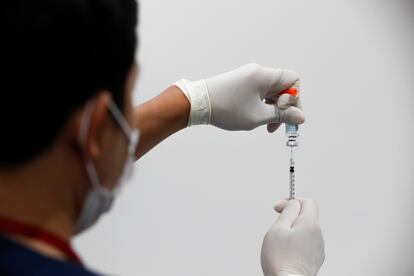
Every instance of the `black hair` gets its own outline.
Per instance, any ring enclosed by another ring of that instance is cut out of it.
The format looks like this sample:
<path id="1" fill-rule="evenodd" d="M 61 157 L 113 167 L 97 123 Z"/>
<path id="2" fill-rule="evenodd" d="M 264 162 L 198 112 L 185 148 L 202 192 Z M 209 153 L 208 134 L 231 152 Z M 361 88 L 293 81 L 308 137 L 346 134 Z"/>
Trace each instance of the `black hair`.
<path id="1" fill-rule="evenodd" d="M 126 80 L 134 62 L 137 43 L 136 31 L 138 6 L 135 0 L 4 0 L 0 6 L 0 167 L 13 167 L 34 159 L 52 145 L 74 111 L 103 89 L 110 91 L 116 104 L 122 109 L 123 105 Z"/>

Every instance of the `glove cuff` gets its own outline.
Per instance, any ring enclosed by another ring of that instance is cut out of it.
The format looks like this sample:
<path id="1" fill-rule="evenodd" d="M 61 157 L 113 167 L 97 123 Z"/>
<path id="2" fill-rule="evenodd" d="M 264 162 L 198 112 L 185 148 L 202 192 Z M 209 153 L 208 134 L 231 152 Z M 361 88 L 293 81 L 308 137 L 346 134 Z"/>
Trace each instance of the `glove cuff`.
<path id="1" fill-rule="evenodd" d="M 282 271 L 278 273 L 277 272 L 276 276 L 305 276 L 301 274 L 296 274 L 288 272 Z"/>
<path id="2" fill-rule="evenodd" d="M 185 95 L 189 101 L 191 105 L 191 109 L 189 117 L 188 126 L 210 124 L 211 118 L 211 105 L 209 96 L 208 91 L 205 80 L 201 80 L 193 82 L 185 79 L 183 79 L 174 83 Z"/>

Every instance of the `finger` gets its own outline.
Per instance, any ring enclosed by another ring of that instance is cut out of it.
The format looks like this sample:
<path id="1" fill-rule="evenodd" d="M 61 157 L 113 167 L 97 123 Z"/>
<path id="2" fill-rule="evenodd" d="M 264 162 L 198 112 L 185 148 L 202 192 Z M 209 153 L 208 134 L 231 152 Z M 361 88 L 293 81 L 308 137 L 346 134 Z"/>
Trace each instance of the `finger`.
<path id="1" fill-rule="evenodd" d="M 282 227 L 291 228 L 296 220 L 300 212 L 301 207 L 299 202 L 296 200 L 290 200 L 287 204 L 283 211 L 276 222 L 277 226 Z"/>
<path id="2" fill-rule="evenodd" d="M 275 101 L 276 101 L 279 108 L 284 109 L 288 108 L 290 106 L 295 106 L 301 109 L 300 98 L 300 80 L 298 79 L 289 89 L 279 92 L 276 97 Z M 295 94 L 292 94 L 292 90 L 293 92 Z"/>
<path id="3" fill-rule="evenodd" d="M 303 124 L 305 121 L 305 116 L 302 110 L 294 106 L 292 106 L 285 110 L 279 110 L 279 112 L 280 116 L 279 121 L 283 123 L 298 125 L 299 124 Z"/>
<path id="4" fill-rule="evenodd" d="M 302 110 L 303 110 L 302 101 L 301 103 L 301 98 L 299 97 L 297 97 L 295 102 L 294 105 L 296 107 Z"/>
<path id="5" fill-rule="evenodd" d="M 271 123 L 267 125 L 267 131 L 270 133 L 274 133 L 281 125 L 281 123 Z"/>
<path id="6" fill-rule="evenodd" d="M 302 110 L 301 110 L 296 107 L 292 106 L 284 110 L 280 109 L 275 105 L 266 104 L 260 101 L 260 105 L 258 109 L 258 121 L 259 125 L 274 123 L 285 123 L 298 125 L 304 123 L 305 119 L 305 116 Z"/>
<path id="7" fill-rule="evenodd" d="M 299 225 L 303 223 L 307 223 L 310 221 L 317 221 L 319 218 L 319 210 L 317 205 L 315 201 L 311 199 L 308 199 L 300 198 L 296 200 L 300 201 L 301 207 L 300 213 L 297 220 L 297 225 Z"/>
<path id="8" fill-rule="evenodd" d="M 258 107 L 257 109 L 258 115 L 257 113 L 259 123 L 260 125 L 272 123 L 281 123 L 279 119 L 279 110 L 276 105 L 272 104 L 268 104 L 260 102 Z"/>
<path id="9" fill-rule="evenodd" d="M 289 94 L 281 94 L 277 99 L 277 105 L 280 109 L 284 110 L 290 107 L 291 106 L 295 106 L 295 105 L 297 101 L 297 97 L 293 96 Z"/>
<path id="10" fill-rule="evenodd" d="M 273 99 L 276 103 L 279 108 L 282 109 L 286 109 L 291 106 L 294 106 L 302 110 L 303 110 L 302 106 L 301 99 L 300 95 L 298 94 L 295 96 L 288 93 L 283 93 L 285 94 L 281 94 L 277 97 Z"/>
<path id="11" fill-rule="evenodd" d="M 297 72 L 289 70 L 283 69 L 264 68 L 267 72 L 270 77 L 271 75 L 271 80 L 273 84 L 267 96 L 274 96 L 281 92 L 285 90 L 293 87 L 299 89 L 300 84 L 299 75 Z"/>
<path id="12" fill-rule="evenodd" d="M 273 207 L 276 212 L 278 213 L 282 213 L 288 202 L 288 200 L 284 199 L 285 200 L 280 200 L 276 203 L 274 207 Z"/>

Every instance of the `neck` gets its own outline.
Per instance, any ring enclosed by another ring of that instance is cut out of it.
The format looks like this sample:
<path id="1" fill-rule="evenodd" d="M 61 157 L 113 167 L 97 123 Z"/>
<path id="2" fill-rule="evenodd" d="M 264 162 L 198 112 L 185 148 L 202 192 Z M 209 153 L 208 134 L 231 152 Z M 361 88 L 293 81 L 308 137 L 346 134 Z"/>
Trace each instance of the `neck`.
<path id="1" fill-rule="evenodd" d="M 73 234 L 74 221 L 78 214 L 82 195 L 86 193 L 85 191 L 79 191 L 79 187 L 88 187 L 84 179 L 81 164 L 73 150 L 66 149 L 56 146 L 37 159 L 18 168 L 0 170 L 0 216 L 6 217 L 18 221 L 38 227 L 55 235 L 65 241 L 69 242 Z M 11 238 L 47 255 L 52 255 L 56 257 L 60 257 L 62 252 L 57 252 L 48 245 L 40 242 L 31 240 L 25 237 L 11 236 Z"/>

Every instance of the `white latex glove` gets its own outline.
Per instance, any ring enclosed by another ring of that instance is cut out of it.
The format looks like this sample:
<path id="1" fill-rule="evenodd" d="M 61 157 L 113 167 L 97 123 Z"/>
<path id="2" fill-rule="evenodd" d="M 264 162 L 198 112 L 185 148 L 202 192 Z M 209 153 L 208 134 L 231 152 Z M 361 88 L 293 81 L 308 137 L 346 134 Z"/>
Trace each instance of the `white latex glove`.
<path id="1" fill-rule="evenodd" d="M 192 82 L 184 79 L 174 83 L 184 92 L 191 104 L 191 110 L 188 125 L 212 124 L 217 127 L 227 130 L 250 130 L 267 123 L 269 132 L 273 132 L 281 123 L 300 124 L 304 122 L 305 118 L 304 113 L 300 110 L 301 106 L 299 96 L 295 97 L 286 94 L 282 95 L 277 94 L 294 86 L 299 93 L 299 77 L 297 73 L 293 71 L 281 69 L 275 69 L 263 67 L 256 64 L 250 64 L 227 73 L 203 80 Z"/>
<path id="2" fill-rule="evenodd" d="M 318 208 L 314 201 L 309 199 L 289 200 L 289 202 L 284 200 L 278 202 L 275 207 L 276 212 L 281 213 L 278 219 L 266 234 L 262 245 L 261 260 L 262 268 L 265 276 L 291 276 L 295 275 L 308 276 L 316 276 L 324 260 L 324 242 L 318 220 Z"/>

